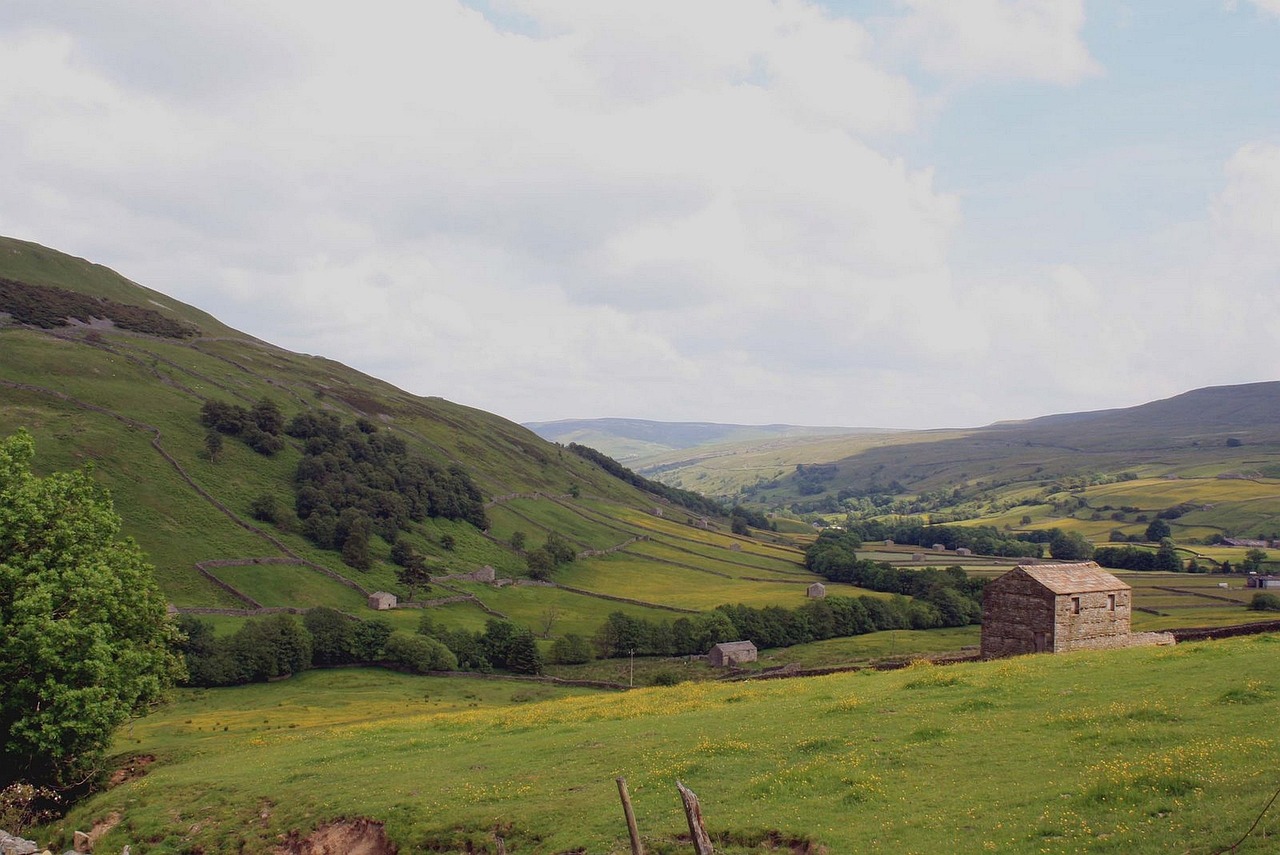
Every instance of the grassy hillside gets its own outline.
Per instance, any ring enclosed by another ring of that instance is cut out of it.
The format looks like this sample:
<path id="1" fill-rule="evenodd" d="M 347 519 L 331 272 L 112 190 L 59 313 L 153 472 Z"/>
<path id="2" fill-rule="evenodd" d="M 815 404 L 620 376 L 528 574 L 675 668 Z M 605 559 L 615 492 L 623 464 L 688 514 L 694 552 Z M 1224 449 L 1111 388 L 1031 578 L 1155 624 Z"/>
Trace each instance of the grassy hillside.
<path id="1" fill-rule="evenodd" d="M 693 684 L 616 694 L 568 694 L 515 683 L 403 678 L 357 671 L 313 672 L 280 684 L 182 694 L 174 704 L 120 734 L 120 756 L 153 755 L 147 774 L 92 798 L 58 826 L 64 836 L 119 813 L 124 820 L 98 844 L 107 852 L 131 842 L 135 852 L 266 851 L 291 830 L 305 832 L 332 819 L 369 817 L 382 821 L 401 851 L 494 852 L 501 836 L 508 853 L 628 852 L 613 778 L 626 776 L 649 852 L 688 852 L 674 781 L 679 778 L 698 793 L 719 851 L 898 852 L 1024 852 L 1207 853 L 1223 849 L 1245 833 L 1280 783 L 1271 759 L 1278 745 L 1265 724 L 1280 710 L 1273 665 L 1280 637 L 1257 637 L 1166 648 L 1019 658 L 1005 661 L 749 683 Z M 1269 812 L 1237 852 L 1271 852 L 1280 818 Z"/>
<path id="2" fill-rule="evenodd" d="M 156 311 L 200 330 L 194 337 L 176 338 L 127 332 L 100 318 L 44 329 L 0 317 L 0 434 L 26 427 L 37 439 L 36 469 L 45 472 L 92 464 L 96 478 L 111 490 L 127 531 L 147 550 L 167 597 L 180 608 L 245 606 L 219 582 L 264 606 L 333 606 L 353 614 L 367 612 L 360 589 L 400 592 L 388 543 L 374 535 L 371 568 L 357 571 L 303 537 L 296 519 L 281 526 L 254 520 L 250 507 L 265 494 L 287 510 L 295 505 L 293 478 L 303 454 L 303 442 L 284 437 L 282 450 L 267 458 L 231 436 L 215 460 L 206 449 L 200 408 L 211 399 L 248 407 L 265 398 L 275 403 L 286 419 L 305 412 L 333 413 L 349 424 L 360 418 L 403 440 L 412 452 L 441 467 L 458 464 L 475 480 L 485 500 L 489 531 L 440 517 L 413 524 L 405 534 L 436 575 L 466 573 L 489 564 L 503 577 L 520 579 L 527 574 L 525 555 L 509 543 L 520 532 L 531 550 L 555 531 L 577 549 L 614 553 L 579 561 L 566 576 L 582 592 L 532 587 L 495 588 L 456 582 L 434 587 L 429 596 L 472 595 L 472 605 L 440 607 L 441 624 L 474 628 L 495 613 L 538 627 L 549 609 L 559 614 L 554 633 L 591 633 L 615 608 L 652 618 L 671 616 L 672 599 L 643 581 L 651 573 L 670 574 L 678 556 L 688 585 L 743 573 L 746 564 L 759 576 L 783 574 L 792 584 L 744 581 L 700 595 L 697 602 L 711 606 L 739 593 L 752 602 L 795 603 L 803 590 L 798 550 L 729 537 L 727 521 L 707 523 L 626 484 L 595 465 L 502 418 L 440 399 L 418 397 L 330 360 L 289 352 L 239 332 L 201 312 L 89 262 L 21 241 L 1 240 L 0 278 L 27 286 L 51 286 Z M 388 618 L 402 630 L 416 627 L 418 612 L 397 612 Z M 216 562 L 254 558 L 265 560 L 248 566 L 217 566 Z M 311 563 L 282 565 L 270 559 L 296 559 Z M 638 602 L 622 604 L 608 596 L 630 596 Z"/>

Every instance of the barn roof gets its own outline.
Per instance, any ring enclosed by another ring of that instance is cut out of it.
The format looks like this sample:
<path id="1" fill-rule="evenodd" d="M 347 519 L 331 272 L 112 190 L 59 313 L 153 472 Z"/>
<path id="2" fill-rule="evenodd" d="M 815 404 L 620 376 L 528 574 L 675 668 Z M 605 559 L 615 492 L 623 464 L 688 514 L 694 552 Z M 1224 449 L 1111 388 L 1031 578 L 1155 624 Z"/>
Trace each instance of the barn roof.
<path id="1" fill-rule="evenodd" d="M 735 642 L 719 643 L 712 648 L 717 649 L 723 652 L 737 652 L 747 650 L 756 650 L 754 643 L 750 641 L 739 641 Z"/>
<path id="2" fill-rule="evenodd" d="M 1014 570 L 1021 571 L 1035 580 L 1055 594 L 1065 594 L 1125 590 L 1131 587 L 1103 569 L 1095 562 L 1076 563 L 1020 565 Z"/>

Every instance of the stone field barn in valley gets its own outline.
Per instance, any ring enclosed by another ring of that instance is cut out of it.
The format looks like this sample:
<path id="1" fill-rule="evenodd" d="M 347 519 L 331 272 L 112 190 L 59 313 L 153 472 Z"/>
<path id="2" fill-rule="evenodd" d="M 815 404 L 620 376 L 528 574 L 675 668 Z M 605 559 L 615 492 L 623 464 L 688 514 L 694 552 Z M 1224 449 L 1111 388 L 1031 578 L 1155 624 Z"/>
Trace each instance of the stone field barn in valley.
<path id="1" fill-rule="evenodd" d="M 1092 562 L 1065 564 L 1020 565 L 987 585 L 984 592 L 981 652 L 984 658 L 1043 652 L 1061 652 L 1090 649 L 1111 649 L 1137 645 L 1172 643 L 1172 637 L 1165 633 L 1131 634 L 1131 587 Z"/>

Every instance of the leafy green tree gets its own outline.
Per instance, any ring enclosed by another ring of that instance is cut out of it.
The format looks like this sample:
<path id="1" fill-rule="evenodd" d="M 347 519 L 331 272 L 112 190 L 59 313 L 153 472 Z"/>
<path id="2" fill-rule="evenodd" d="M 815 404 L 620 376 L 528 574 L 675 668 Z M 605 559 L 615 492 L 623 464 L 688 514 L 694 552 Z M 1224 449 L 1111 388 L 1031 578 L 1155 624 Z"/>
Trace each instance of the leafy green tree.
<path id="1" fill-rule="evenodd" d="M 541 674 L 544 666 L 543 658 L 532 632 L 526 628 L 519 628 L 514 633 L 509 642 L 507 650 L 507 668 L 516 674 Z"/>
<path id="2" fill-rule="evenodd" d="M 551 661 L 557 664 L 582 664 L 593 660 L 593 655 L 589 643 L 584 637 L 571 633 L 556 639 L 551 645 L 550 654 Z"/>
<path id="3" fill-rule="evenodd" d="M 282 513 L 282 507 L 275 495 L 271 493 L 262 493 L 251 502 L 249 508 L 250 514 L 255 520 L 272 523 L 277 523 Z"/>
<path id="4" fill-rule="evenodd" d="M 1240 572 L 1248 573 L 1252 572 L 1256 573 L 1261 571 L 1263 563 L 1268 559 L 1268 554 L 1260 549 L 1254 548 L 1247 551 L 1244 559 L 1240 562 L 1239 567 Z"/>
<path id="5" fill-rule="evenodd" d="M 542 548 L 546 550 L 552 558 L 556 567 L 576 560 L 577 553 L 572 544 L 563 536 L 553 531 L 548 534 L 547 539 Z"/>
<path id="6" fill-rule="evenodd" d="M 303 616 L 303 624 L 312 637 L 312 662 L 317 665 L 333 665 L 352 662 L 352 639 L 357 623 L 340 612 L 332 608 L 320 606 L 311 609 Z"/>
<path id="7" fill-rule="evenodd" d="M 360 622 L 352 632 L 351 652 L 356 661 L 367 662 L 373 662 L 379 660 L 382 656 L 387 642 L 393 632 L 393 628 L 389 622 L 382 618 L 376 618 Z"/>
<path id="8" fill-rule="evenodd" d="M 114 730 L 130 716 L 144 712 L 184 671 L 175 649 L 179 638 L 148 565 L 136 544 L 120 536 L 121 523 L 110 499 L 85 470 L 39 477 L 29 471 L 35 444 L 24 430 L 0 443 L 0 641 L 0 788 L 21 779 L 35 785 L 63 786 L 82 779 L 96 768 Z"/>
<path id="9" fill-rule="evenodd" d="M 1148 542 L 1158 543 L 1167 538 L 1171 537 L 1171 530 L 1168 524 L 1164 519 L 1156 518 L 1150 522 L 1145 533 L 1145 537 Z"/>
<path id="10" fill-rule="evenodd" d="M 283 416 L 277 404 L 273 401 L 264 397 L 255 404 L 251 411 L 251 416 L 258 429 L 270 435 L 277 436 L 283 431 L 285 424 Z"/>
<path id="11" fill-rule="evenodd" d="M 1076 561 L 1087 560 L 1093 555 L 1093 545 L 1078 532 L 1073 531 L 1065 532 L 1061 530 L 1055 530 L 1050 540 L 1050 556 L 1061 561 Z"/>
<path id="12" fill-rule="evenodd" d="M 206 432 L 205 441 L 205 448 L 210 460 L 215 463 L 220 460 L 224 447 L 224 442 L 222 438 L 222 434 L 212 429 Z"/>
<path id="13" fill-rule="evenodd" d="M 517 551 L 523 551 L 527 541 L 527 536 L 525 532 L 521 530 L 517 530 L 511 535 L 510 542 L 511 547 Z"/>
<path id="14" fill-rule="evenodd" d="M 309 668 L 312 660 L 312 639 L 308 631 L 291 614 L 277 614 L 245 623 L 232 638 L 230 644 L 231 655 L 236 667 L 236 682 L 262 682 L 272 678 L 293 674 Z"/>
<path id="15" fill-rule="evenodd" d="M 405 564 L 397 569 L 396 573 L 398 581 L 408 590 L 408 600 L 413 602 L 416 592 L 420 589 L 424 590 L 430 585 L 431 578 L 424 559 L 420 555 L 414 554 Z"/>
<path id="16" fill-rule="evenodd" d="M 419 673 L 456 670 L 458 666 L 458 659 L 447 647 L 438 640 L 421 635 L 410 635 L 402 633 L 394 633 L 387 641 L 385 647 L 385 655 L 387 659 Z"/>
<path id="17" fill-rule="evenodd" d="M 1159 548 L 1156 553 L 1154 568 L 1159 571 L 1174 572 L 1181 572 L 1184 568 L 1180 557 L 1172 540 L 1166 537 L 1162 540 Z"/>

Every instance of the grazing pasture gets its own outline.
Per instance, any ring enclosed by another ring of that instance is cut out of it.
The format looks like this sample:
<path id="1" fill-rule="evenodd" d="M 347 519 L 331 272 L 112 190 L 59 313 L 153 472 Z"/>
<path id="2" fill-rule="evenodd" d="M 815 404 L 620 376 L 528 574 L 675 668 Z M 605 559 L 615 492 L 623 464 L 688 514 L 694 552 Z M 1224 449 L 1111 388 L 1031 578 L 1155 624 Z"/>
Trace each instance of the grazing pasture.
<path id="1" fill-rule="evenodd" d="M 685 825 L 673 784 L 681 779 L 699 795 L 710 831 L 724 855 L 766 851 L 767 841 L 834 852 L 1207 853 L 1227 847 L 1247 831 L 1280 782 L 1272 762 L 1278 739 L 1262 726 L 1280 711 L 1274 665 L 1280 637 L 1260 636 L 1196 644 L 843 674 L 814 678 L 725 684 L 697 683 L 600 695 L 521 682 L 420 678 L 352 669 L 309 673 L 281 683 L 179 694 L 174 703 L 120 732 L 119 761 L 141 754 L 155 757 L 146 774 L 88 799 L 48 833 L 63 839 L 118 810 L 124 820 L 98 843 L 105 852 L 129 843 L 139 852 L 268 851 L 284 834 L 347 816 L 377 818 L 402 851 L 493 852 L 501 841 L 511 855 L 573 851 L 624 853 L 628 844 L 613 778 L 627 777 L 641 831 L 651 852 L 678 852 Z M 1267 814 L 1236 852 L 1271 852 L 1280 816 Z"/>

